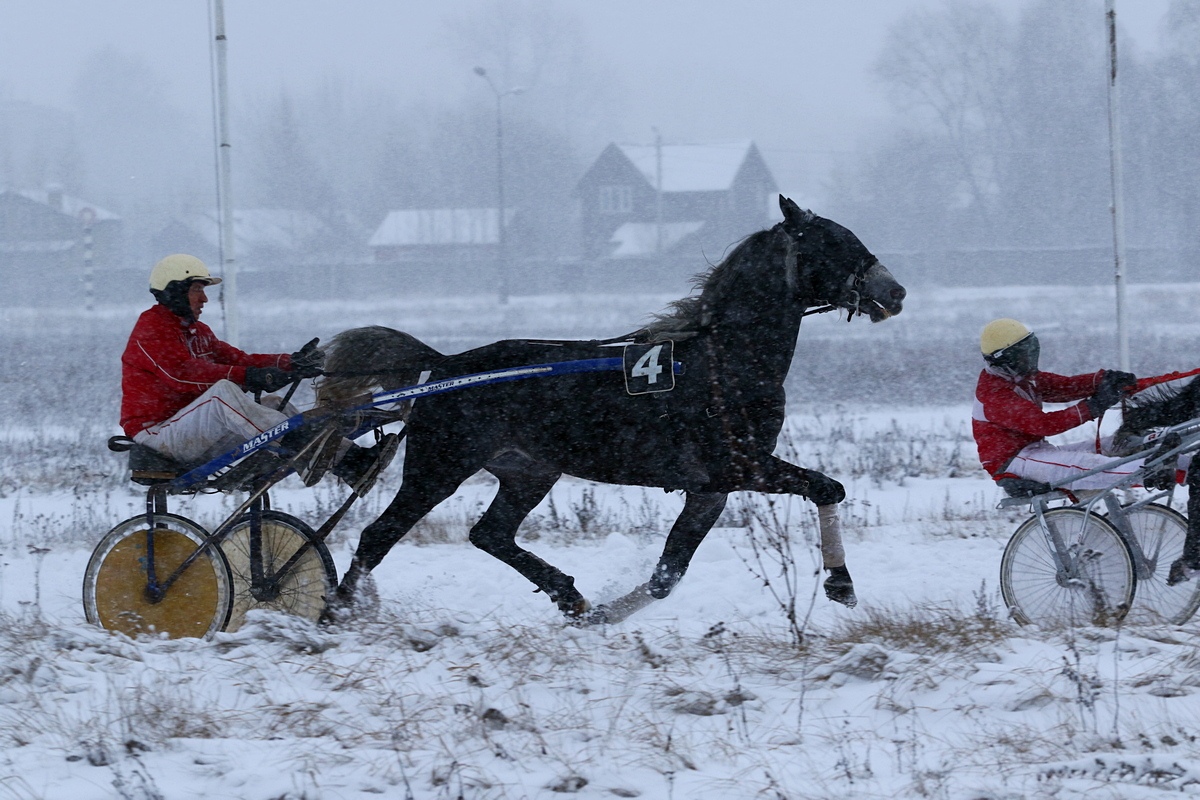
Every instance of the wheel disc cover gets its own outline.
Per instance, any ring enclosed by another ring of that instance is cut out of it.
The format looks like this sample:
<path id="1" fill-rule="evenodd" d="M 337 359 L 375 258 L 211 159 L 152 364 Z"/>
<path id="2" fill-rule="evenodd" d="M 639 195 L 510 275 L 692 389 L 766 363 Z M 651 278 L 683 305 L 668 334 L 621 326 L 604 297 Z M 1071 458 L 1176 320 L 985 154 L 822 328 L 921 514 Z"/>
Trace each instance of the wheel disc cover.
<path id="1" fill-rule="evenodd" d="M 96 576 L 95 603 L 99 623 L 105 629 L 130 635 L 166 633 L 169 638 L 206 636 L 212 627 L 221 601 L 221 593 L 216 571 L 209 555 L 203 552 L 179 577 L 158 603 L 150 603 L 145 594 L 147 582 L 146 533 L 145 528 L 127 535 L 108 552 Z M 184 534 L 168 529 L 156 529 L 154 535 L 155 577 L 162 582 L 196 550 L 197 543 Z"/>
<path id="2" fill-rule="evenodd" d="M 221 543 L 221 548 L 230 565 L 234 580 L 233 610 L 225 630 L 234 632 L 243 624 L 246 613 L 253 609 L 275 610 L 316 621 L 325 607 L 327 594 L 330 588 L 323 559 L 314 546 L 304 553 L 288 573 L 280 579 L 278 595 L 273 600 L 259 601 L 251 594 L 250 548 L 250 522 L 243 521 L 234 526 Z M 262 522 L 262 555 L 264 572 L 270 576 L 283 567 L 296 551 L 308 541 L 308 537 L 295 529 L 286 520 L 265 516 Z"/>

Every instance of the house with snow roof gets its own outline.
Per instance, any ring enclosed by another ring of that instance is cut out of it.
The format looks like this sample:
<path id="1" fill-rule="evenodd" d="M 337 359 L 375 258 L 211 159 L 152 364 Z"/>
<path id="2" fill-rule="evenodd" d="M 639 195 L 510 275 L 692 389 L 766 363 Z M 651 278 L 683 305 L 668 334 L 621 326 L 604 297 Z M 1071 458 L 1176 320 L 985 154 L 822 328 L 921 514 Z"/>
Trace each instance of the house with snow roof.
<path id="1" fill-rule="evenodd" d="M 774 221 L 772 204 L 779 190 L 755 143 L 749 140 L 716 144 L 608 145 L 575 186 L 581 214 L 581 234 L 585 258 L 716 257 L 730 244 Z"/>
<path id="2" fill-rule="evenodd" d="M 82 298 L 92 276 L 118 268 L 123 256 L 122 218 L 98 205 L 68 194 L 55 185 L 42 189 L 20 190 L 0 187 L 0 278 L 5 288 L 3 302 L 8 303 L 23 303 L 37 300 L 47 292 L 46 275 L 54 276 L 56 291 L 67 291 L 72 283 L 77 284 Z"/>
<path id="3" fill-rule="evenodd" d="M 486 261 L 496 257 L 500 239 L 499 214 L 496 208 L 427 208 L 393 210 L 388 213 L 369 241 L 376 262 L 476 261 Z M 510 228 L 516 211 L 510 208 L 506 210 L 506 230 Z"/>
<path id="4" fill-rule="evenodd" d="M 234 208 L 233 215 L 234 254 L 241 268 L 250 271 L 337 260 L 337 247 L 350 237 L 338 230 L 330 220 L 304 210 L 269 208 Z M 220 263 L 220 226 L 217 211 L 210 210 L 181 214 L 173 219 L 152 237 L 151 244 L 154 253 L 184 252 L 195 255 L 211 265 Z"/>

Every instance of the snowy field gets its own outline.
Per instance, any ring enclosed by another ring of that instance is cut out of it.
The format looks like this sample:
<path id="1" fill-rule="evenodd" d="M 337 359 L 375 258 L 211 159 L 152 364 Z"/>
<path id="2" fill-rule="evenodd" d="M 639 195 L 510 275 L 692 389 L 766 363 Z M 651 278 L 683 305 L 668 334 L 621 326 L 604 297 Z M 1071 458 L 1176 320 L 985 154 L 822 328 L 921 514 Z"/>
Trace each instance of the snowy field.
<path id="1" fill-rule="evenodd" d="M 1200 624 L 1045 632 L 1014 626 L 1001 605 L 996 581 L 1003 546 L 1023 514 L 994 509 L 1000 495 L 978 467 L 968 425 L 980 326 L 995 316 L 1017 316 L 1039 330 L 1045 369 L 1069 372 L 1116 365 L 1112 292 L 1097 288 L 910 289 L 906 313 L 880 325 L 821 316 L 805 322 L 789 387 L 791 414 L 779 453 L 841 479 L 849 489 L 842 520 L 860 604 L 847 610 L 822 596 L 811 506 L 782 498 L 736 495 L 675 593 L 617 626 L 574 629 L 522 577 L 466 543 L 466 533 L 495 490 L 487 475 L 476 476 L 396 547 L 375 573 L 378 606 L 355 624 L 327 630 L 268 613 L 210 641 L 128 640 L 84 623 L 79 588 L 90 549 L 106 530 L 142 509 L 143 499 L 103 441 L 117 431 L 120 349 L 142 304 L 96 310 L 0 309 L 5 370 L 0 370 L 0 799 L 179 798 L 630 798 L 692 800 L 758 798 L 1153 798 L 1169 791 L 1200 795 Z M 368 323 L 398 327 L 449 353 L 504 337 L 603 338 L 634 330 L 673 296 L 516 297 L 504 307 L 487 298 L 261 303 L 242 314 L 242 345 L 258 351 L 293 351 L 309 338 Z M 681 496 L 564 479 L 521 529 L 522 544 L 569 573 L 593 603 L 619 596 L 649 576 Z M 1134 370 L 1143 374 L 1200 366 L 1200 284 L 1130 288 Z M 389 500 L 400 478 L 398 461 L 331 538 L 339 573 L 345 570 L 359 532 Z M 318 525 L 344 495 L 331 481 L 307 490 L 292 478 L 273 494 L 274 506 Z M 233 508 L 230 497 L 175 499 L 171 509 L 211 527 Z M 788 531 L 791 550 L 755 549 L 772 529 Z M 205 319 L 221 330 L 215 301 Z"/>

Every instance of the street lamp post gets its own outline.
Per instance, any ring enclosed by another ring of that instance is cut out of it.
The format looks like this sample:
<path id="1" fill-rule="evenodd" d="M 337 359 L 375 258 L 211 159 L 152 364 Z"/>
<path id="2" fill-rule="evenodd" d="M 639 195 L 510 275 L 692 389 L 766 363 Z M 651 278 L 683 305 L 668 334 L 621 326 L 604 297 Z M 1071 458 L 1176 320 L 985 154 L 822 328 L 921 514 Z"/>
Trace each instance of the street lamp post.
<path id="1" fill-rule="evenodd" d="M 496 99 L 496 143 L 497 165 L 498 239 L 498 288 L 500 304 L 508 303 L 509 288 L 508 283 L 508 264 L 506 222 L 506 212 L 504 188 L 503 145 L 502 101 L 505 96 L 522 94 L 522 87 L 513 87 L 505 91 L 501 91 L 484 68 L 477 65 L 474 69 L 475 74 L 485 79 Z"/>

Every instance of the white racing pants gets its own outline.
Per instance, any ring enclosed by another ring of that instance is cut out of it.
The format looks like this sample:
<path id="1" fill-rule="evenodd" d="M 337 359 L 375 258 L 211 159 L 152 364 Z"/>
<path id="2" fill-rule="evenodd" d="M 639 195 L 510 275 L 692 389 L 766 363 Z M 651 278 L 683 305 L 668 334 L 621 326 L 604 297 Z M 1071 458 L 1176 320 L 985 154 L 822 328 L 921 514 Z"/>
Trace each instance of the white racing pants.
<path id="1" fill-rule="evenodd" d="M 1115 457 L 1095 452 L 1095 442 L 1084 441 L 1063 445 L 1054 445 L 1044 441 L 1031 444 L 1022 449 L 1007 466 L 1005 471 L 1023 478 L 1055 484 L 1071 481 L 1067 488 L 1083 490 L 1105 490 L 1143 466 L 1144 458 L 1136 459 L 1092 475 L 1072 480 L 1075 475 L 1104 465 L 1114 461 Z M 1191 459 L 1190 453 L 1180 456 L 1177 469 L 1186 471 Z M 1101 449 L 1107 449 L 1109 439 L 1101 440 Z"/>
<path id="2" fill-rule="evenodd" d="M 222 379 L 167 420 L 144 429 L 133 437 L 136 443 L 147 446 L 178 461 L 190 464 L 201 463 L 228 451 L 241 442 L 267 430 L 299 412 L 289 404 L 281 411 L 274 407 L 257 403 L 235 383 Z M 265 404 L 274 401 L 279 406 L 281 398 L 269 396 L 263 399 Z"/>

